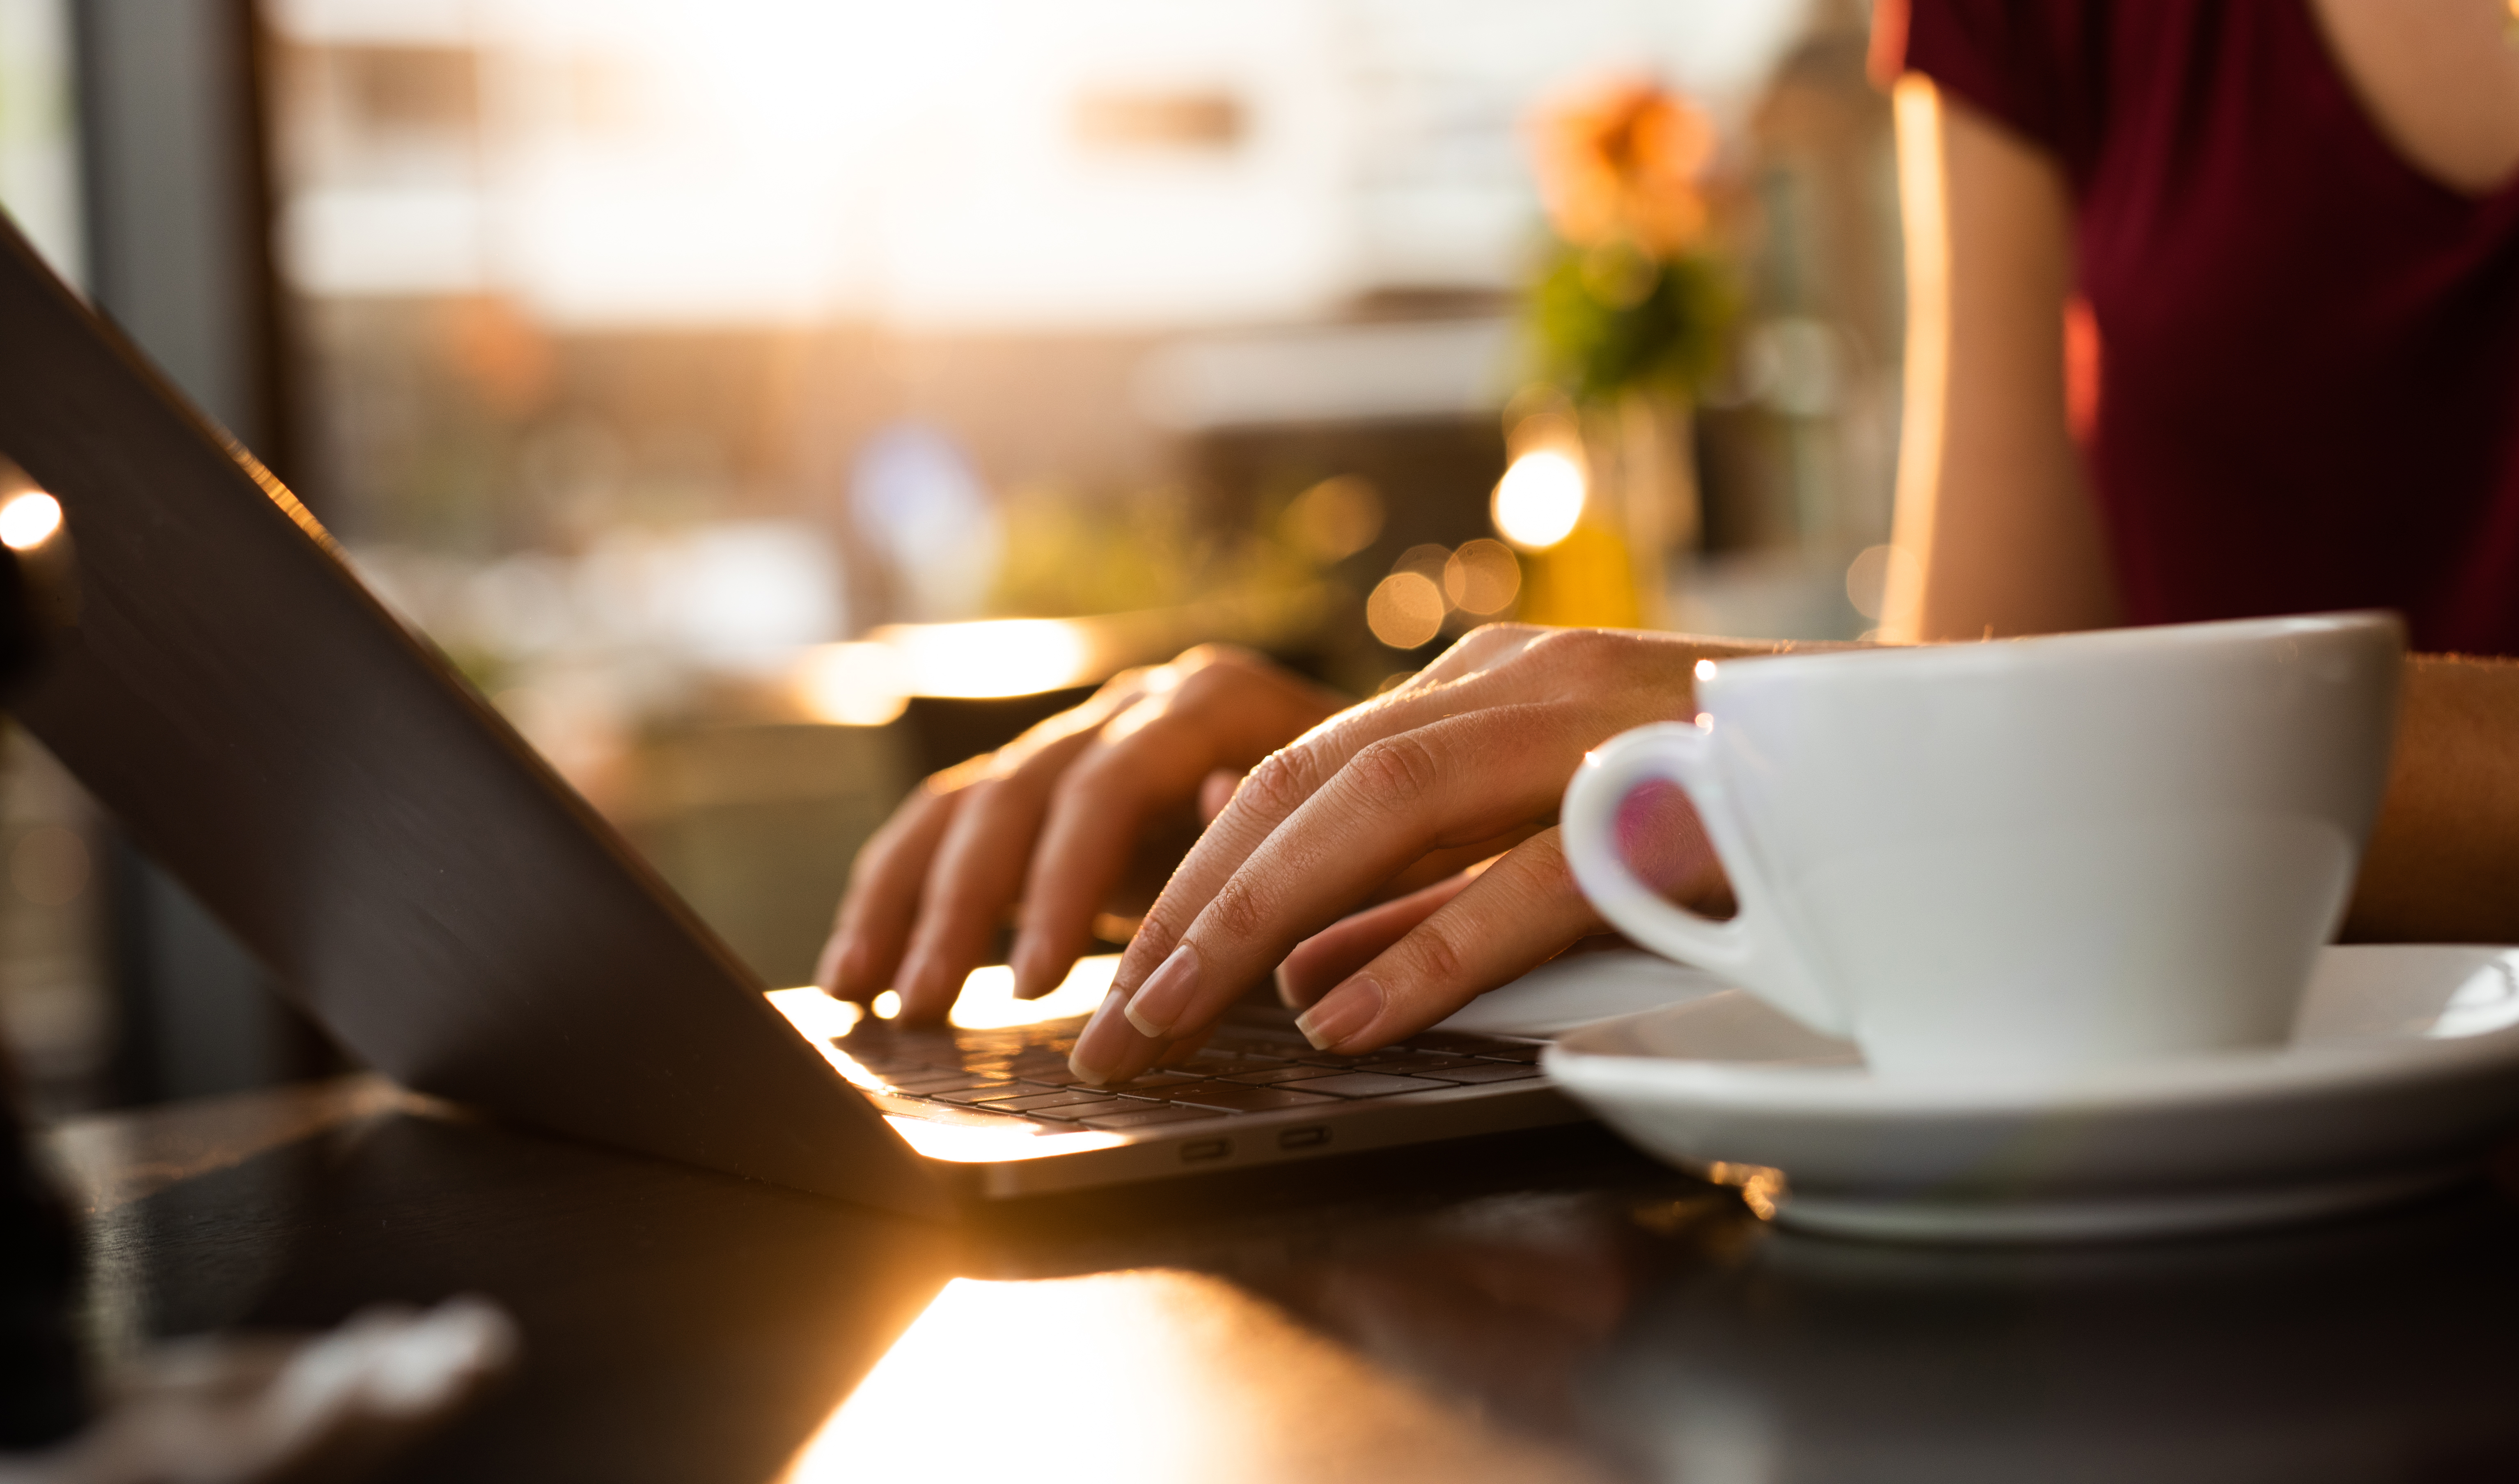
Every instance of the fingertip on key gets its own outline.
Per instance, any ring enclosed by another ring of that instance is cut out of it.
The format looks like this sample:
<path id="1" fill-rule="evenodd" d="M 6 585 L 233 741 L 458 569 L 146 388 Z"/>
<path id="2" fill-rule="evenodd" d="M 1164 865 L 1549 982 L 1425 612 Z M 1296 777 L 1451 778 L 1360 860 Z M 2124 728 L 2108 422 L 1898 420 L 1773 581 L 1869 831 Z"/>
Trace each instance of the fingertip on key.
<path id="1" fill-rule="evenodd" d="M 1108 993 L 1079 1035 L 1068 1062 L 1072 1073 L 1091 1084 L 1102 1085 L 1112 1081 L 1126 1048 L 1122 1040 L 1127 1029 L 1125 1020 L 1115 1012 L 1126 1003 L 1126 992 L 1114 987 Z"/>

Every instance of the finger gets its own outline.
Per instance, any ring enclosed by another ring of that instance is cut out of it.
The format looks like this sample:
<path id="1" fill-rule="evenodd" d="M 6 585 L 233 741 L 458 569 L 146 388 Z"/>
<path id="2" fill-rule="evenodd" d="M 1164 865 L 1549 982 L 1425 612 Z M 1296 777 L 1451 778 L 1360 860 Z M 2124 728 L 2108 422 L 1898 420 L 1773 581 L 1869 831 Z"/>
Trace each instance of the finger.
<path id="1" fill-rule="evenodd" d="M 1064 778 L 1047 803 L 1037 849 L 1029 852 L 1022 920 L 1012 955 L 1017 998 L 1036 998 L 1055 988 L 1089 945 L 1094 916 L 1127 872 L 1148 821 L 1159 809 L 1193 794 L 1211 767 L 1202 739 L 1183 735 L 1183 728 L 1153 722 L 1116 746 L 1098 747 Z"/>
<path id="2" fill-rule="evenodd" d="M 1326 994 L 1296 1022 L 1315 1047 L 1341 1054 L 1359 1054 L 1415 1033 L 1455 1012 L 1478 995 L 1525 975 L 1602 924 L 1602 918 L 1578 891 L 1564 855 L 1560 835 L 1553 828 L 1509 852 L 1401 938 Z"/>
<path id="3" fill-rule="evenodd" d="M 859 851 L 829 938 L 818 963 L 816 982 L 837 998 L 865 1002 L 889 986 L 905 949 L 932 859 L 959 803 L 959 789 L 943 774 L 925 781 Z"/>
<path id="4" fill-rule="evenodd" d="M 892 985 L 902 998 L 901 1017 L 912 1023 L 940 1019 L 950 1010 L 969 973 L 987 957 L 995 931 L 1013 905 L 1058 774 L 1094 739 L 1091 728 L 1078 727 L 1026 749 L 1010 769 L 967 786 L 930 862 L 909 942 Z"/>
<path id="5" fill-rule="evenodd" d="M 1023 922 L 1012 957 L 1019 997 L 1033 997 L 1056 987 L 1089 944 L 1094 916 L 1127 872 L 1150 819 L 1198 799 L 1212 773 L 1239 771 L 1318 721 L 1336 701 L 1307 683 L 1229 654 L 1208 659 L 1168 690 L 1157 690 L 1115 719 L 1055 788 L 1025 881 Z"/>
<path id="6" fill-rule="evenodd" d="M 1190 922 L 1270 835 L 1365 749 L 1436 722 L 1556 699 L 1591 716 L 1587 747 L 1631 724 L 1692 712 L 1692 666 L 1704 646 L 1644 635 L 1492 625 L 1475 632 L 1407 684 L 1333 717 L 1260 763 L 1177 869 L 1124 956 L 1114 986 L 1131 994 L 1172 950 Z"/>
<path id="7" fill-rule="evenodd" d="M 1466 888 L 1476 872 L 1456 872 L 1429 887 L 1342 919 L 1299 944 L 1274 971 L 1279 997 L 1289 1008 L 1303 1010 L 1376 957 Z"/>
<path id="8" fill-rule="evenodd" d="M 1501 708 L 1450 719 L 1365 749 L 1247 856 L 1178 938 L 1169 956 L 1124 1000 L 1122 1013 L 1079 1039 L 1071 1064 L 1088 1079 L 1134 1075 L 1159 1043 L 1204 1026 L 1308 937 L 1428 850 L 1487 839 L 1512 824 L 1551 810 L 1583 750 L 1575 731 L 1539 708 Z M 1210 832 L 1211 839 L 1233 821 L 1242 798 L 1261 787 L 1264 769 Z"/>
<path id="9" fill-rule="evenodd" d="M 1464 870 L 1501 854 L 1551 824 L 1553 819 L 1543 818 L 1527 821 L 1485 841 L 1432 851 L 1407 866 L 1378 889 L 1374 899 L 1392 900 L 1453 877 Z"/>

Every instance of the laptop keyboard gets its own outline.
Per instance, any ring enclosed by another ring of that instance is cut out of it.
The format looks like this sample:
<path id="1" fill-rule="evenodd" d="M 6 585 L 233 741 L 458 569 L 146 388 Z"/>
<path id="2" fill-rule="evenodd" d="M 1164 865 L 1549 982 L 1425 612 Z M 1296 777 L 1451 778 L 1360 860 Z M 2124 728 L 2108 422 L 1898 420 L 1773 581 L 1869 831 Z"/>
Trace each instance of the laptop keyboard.
<path id="1" fill-rule="evenodd" d="M 906 1028 L 875 1020 L 832 1043 L 886 1085 L 878 1092 L 896 1111 L 959 1120 L 1016 1118 L 1060 1129 L 1127 1130 L 1159 1124 L 1335 1105 L 1468 1086 L 1539 1078 L 1538 1044 L 1447 1032 L 1428 1032 L 1368 1055 L 1346 1057 L 1317 1052 L 1290 1026 L 1226 1023 L 1187 1060 L 1108 1088 L 1083 1084 L 1066 1063 L 1082 1021 L 997 1030 Z"/>

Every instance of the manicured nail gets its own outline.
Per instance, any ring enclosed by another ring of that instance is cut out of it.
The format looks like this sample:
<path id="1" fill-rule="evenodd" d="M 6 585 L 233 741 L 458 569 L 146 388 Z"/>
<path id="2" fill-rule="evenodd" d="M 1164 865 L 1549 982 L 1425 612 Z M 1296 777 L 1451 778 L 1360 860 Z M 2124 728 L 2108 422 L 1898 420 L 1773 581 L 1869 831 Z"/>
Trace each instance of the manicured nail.
<path id="1" fill-rule="evenodd" d="M 1358 976 L 1336 987 L 1295 1022 L 1297 1026 L 1316 1050 L 1333 1051 L 1380 1018 L 1387 997 L 1382 985 L 1370 977 Z"/>
<path id="2" fill-rule="evenodd" d="M 1126 1019 L 1143 1035 L 1157 1040 L 1169 1035 L 1187 1008 L 1196 989 L 1201 962 L 1195 946 L 1185 941 L 1179 944 L 1125 1004 Z"/>
<path id="3" fill-rule="evenodd" d="M 1096 1085 L 1108 1083 L 1125 1048 L 1123 1038 L 1127 1033 L 1125 1019 L 1117 1011 L 1127 1002 L 1124 993 L 1116 988 L 1109 992 L 1080 1034 L 1071 1055 L 1069 1066 L 1075 1075 Z"/>

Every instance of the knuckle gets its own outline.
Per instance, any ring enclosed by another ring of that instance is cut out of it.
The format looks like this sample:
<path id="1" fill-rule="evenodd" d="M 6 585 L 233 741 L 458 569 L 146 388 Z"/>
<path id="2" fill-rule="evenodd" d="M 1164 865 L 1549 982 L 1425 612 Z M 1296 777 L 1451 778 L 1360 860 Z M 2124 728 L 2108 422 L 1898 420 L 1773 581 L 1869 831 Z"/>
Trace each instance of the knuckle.
<path id="1" fill-rule="evenodd" d="M 1215 936 L 1222 942 L 1243 943 L 1259 940 L 1265 936 L 1271 923 L 1272 912 L 1262 894 L 1244 881 L 1231 881 L 1215 896 L 1201 916 L 1201 937 Z"/>
<path id="2" fill-rule="evenodd" d="M 1325 770 L 1317 749 L 1300 742 L 1272 753 L 1248 774 L 1235 797 L 1236 805 L 1247 804 L 1269 817 L 1287 816 L 1317 792 L 1325 780 Z"/>
<path id="3" fill-rule="evenodd" d="M 1411 732 L 1372 742 L 1356 754 L 1345 770 L 1355 786 L 1379 801 L 1401 806 L 1411 805 L 1432 795 L 1442 782 L 1443 769 L 1432 747 L 1421 737 Z"/>
<path id="4" fill-rule="evenodd" d="M 1464 983 L 1474 968 L 1470 951 L 1455 936 L 1450 925 L 1439 917 L 1427 921 L 1409 937 L 1409 971 L 1421 991 L 1456 988 Z"/>

